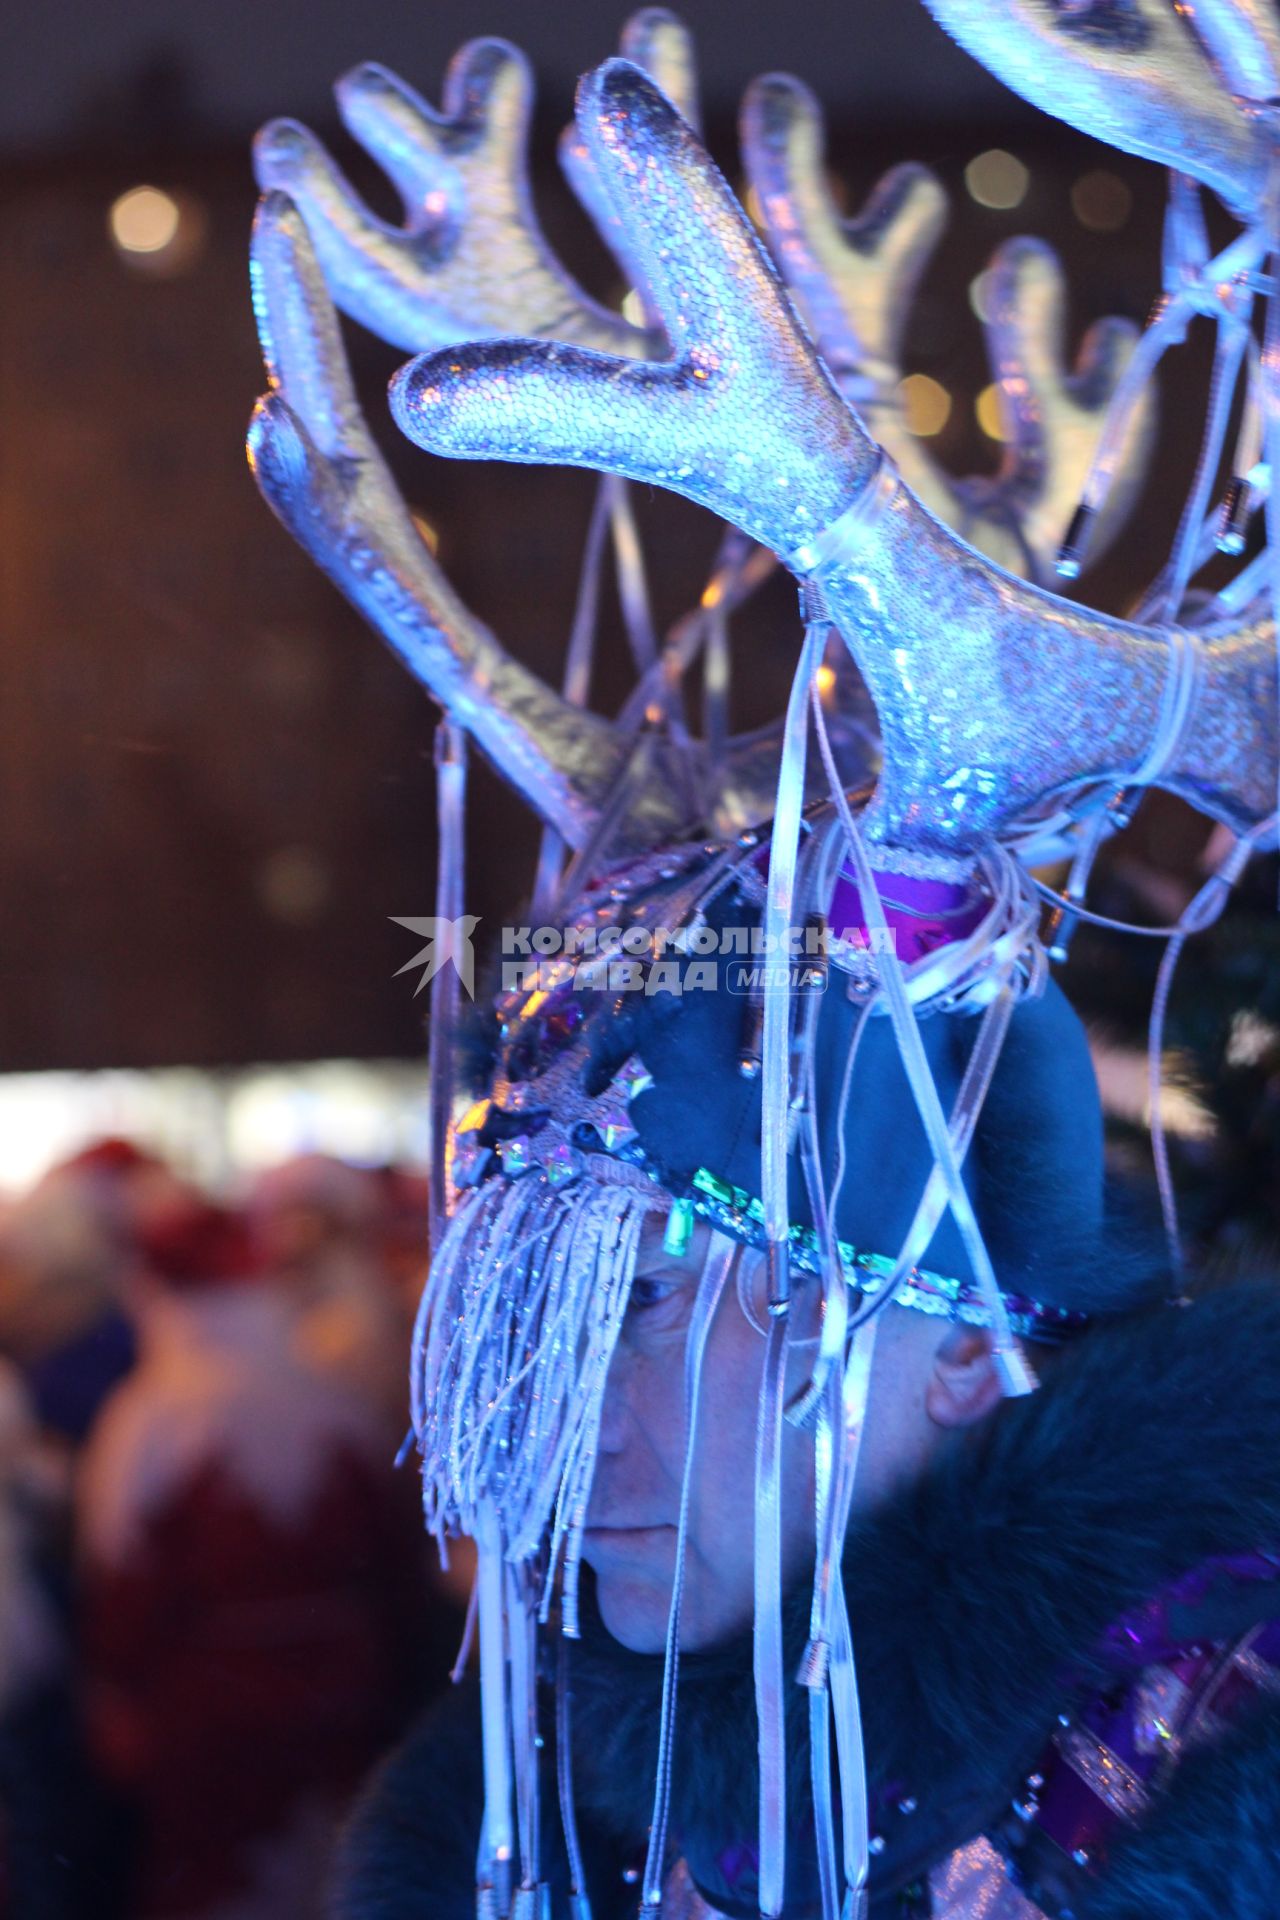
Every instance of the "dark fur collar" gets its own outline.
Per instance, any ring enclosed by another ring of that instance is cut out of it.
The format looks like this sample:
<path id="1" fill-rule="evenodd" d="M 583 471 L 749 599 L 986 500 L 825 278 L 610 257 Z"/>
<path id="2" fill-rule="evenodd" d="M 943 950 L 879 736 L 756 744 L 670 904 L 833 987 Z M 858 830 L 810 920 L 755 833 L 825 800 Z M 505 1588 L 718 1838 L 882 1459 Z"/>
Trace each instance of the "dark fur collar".
<path id="1" fill-rule="evenodd" d="M 1261 1283 L 1235 1285 L 1183 1309 L 1168 1309 L 1090 1335 L 1031 1399 L 1004 1405 L 985 1431 L 940 1463 L 927 1480 L 851 1535 L 845 1560 L 873 1791 L 883 1806 L 912 1794 L 921 1808 L 909 1822 L 889 1814 L 882 1875 L 897 1883 L 976 1832 L 1004 1806 L 1068 1702 L 1070 1673 L 1078 1691 L 1097 1689 L 1106 1672 L 1096 1645 L 1104 1628 L 1182 1573 L 1213 1556 L 1280 1544 L 1280 1288 Z M 755 1721 L 749 1637 L 682 1665 L 673 1824 L 710 1893 L 723 1847 L 754 1838 L 756 1816 Z M 575 1749 L 580 1802 L 619 1835 L 643 1835 L 650 1813 L 662 1661 L 619 1648 L 596 1622 L 575 1657 Z M 808 1790 L 804 1695 L 791 1695 L 793 1834 L 805 1826 Z M 803 1644 L 809 1595 L 801 1592 L 789 1602 L 788 1630 L 794 1658 Z"/>

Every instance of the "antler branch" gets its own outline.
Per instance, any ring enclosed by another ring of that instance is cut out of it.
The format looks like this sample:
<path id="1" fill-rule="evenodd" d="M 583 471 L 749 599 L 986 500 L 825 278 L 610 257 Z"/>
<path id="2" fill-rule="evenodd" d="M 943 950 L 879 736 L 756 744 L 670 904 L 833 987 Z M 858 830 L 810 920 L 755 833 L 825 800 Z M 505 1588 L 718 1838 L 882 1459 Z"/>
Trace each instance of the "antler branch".
<path id="1" fill-rule="evenodd" d="M 690 126 L 699 129 L 696 59 L 691 35 L 678 17 L 664 8 L 644 8 L 626 20 L 620 39 L 620 54 L 651 75 Z M 561 167 L 572 189 L 633 286 L 643 287 L 643 270 L 628 250 L 627 232 L 601 184 L 576 122 L 563 129 L 558 150 Z M 657 325 L 657 314 L 646 315 L 651 325 Z"/>
<path id="2" fill-rule="evenodd" d="M 578 124 L 645 271 L 677 358 L 661 366 L 535 342 L 474 345 L 413 361 L 392 383 L 393 411 L 409 436 L 440 454 L 599 467 L 666 485 L 708 506 L 784 556 L 804 547 L 874 698 L 884 730 L 885 768 L 867 827 L 877 837 L 956 851 L 972 850 L 1073 785 L 1144 774 L 1163 726 L 1174 650 L 1167 633 L 1088 613 L 1003 573 L 942 527 L 901 483 L 869 493 L 881 466 L 879 450 L 836 390 L 725 183 L 691 131 L 638 68 L 613 60 L 582 83 Z M 1158 778 L 1235 827 L 1265 818 L 1274 808 L 1276 753 L 1275 658 L 1268 621 L 1205 635 L 1192 722 Z"/>
<path id="3" fill-rule="evenodd" d="M 908 430 L 895 391 L 901 376 L 902 333 L 913 295 L 946 220 L 946 194 L 923 166 L 896 167 L 880 182 L 859 218 L 844 220 L 834 204 L 823 163 L 825 140 L 821 109 L 809 90 L 789 75 L 769 75 L 754 83 L 744 99 L 741 142 L 772 254 L 826 361 L 925 505 L 999 564 L 1047 581 L 1085 480 L 1103 416 L 1136 340 L 1136 328 L 1118 319 L 1101 320 L 1088 332 L 1074 372 L 1063 363 L 1063 277 L 1051 249 L 1031 240 L 1011 241 L 997 251 L 989 272 L 988 356 L 1004 407 L 1007 438 L 998 475 L 957 481 L 932 461 L 922 442 Z M 1148 393 L 1129 421 L 1114 488 L 1095 534 L 1094 556 L 1120 528 L 1139 485 L 1155 413 Z"/>
<path id="4" fill-rule="evenodd" d="M 397 227 L 371 213 L 317 137 L 294 120 L 275 120 L 263 128 L 254 147 L 259 186 L 285 192 L 300 206 L 328 284 L 342 310 L 394 345 L 413 351 L 458 340 L 520 332 L 575 341 L 624 355 L 655 350 L 649 335 L 591 300 L 554 258 L 538 226 L 527 185 L 525 161 L 533 83 L 524 56 L 506 42 L 488 38 L 464 45 L 447 69 L 443 112 L 437 113 L 406 84 L 375 63 L 358 67 L 337 84 L 338 109 L 351 133 L 387 171 L 405 203 L 405 226 Z"/>
<path id="5" fill-rule="evenodd" d="M 1235 78 L 1245 75 L 1268 90 L 1255 98 L 1267 99 L 1276 89 L 1266 76 L 1277 46 L 1275 23 L 1264 24 L 1270 0 L 1212 0 L 1209 6 L 1180 7 L 1171 0 L 1126 0 L 1118 6 L 1093 0 L 1067 7 L 1056 0 L 924 0 L 932 15 L 959 43 L 1002 81 L 1041 109 L 1117 148 L 1149 158 L 1203 181 L 1245 219 L 1261 205 L 1268 186 L 1272 143 L 1263 122 L 1232 95 Z M 1226 87 L 1210 56 L 1211 51 L 1232 71 Z"/>
<path id="6" fill-rule="evenodd" d="M 729 830 L 761 822 L 771 813 L 776 789 L 777 728 L 732 738 L 713 774 L 699 745 L 682 748 L 663 737 L 646 736 L 638 764 L 633 758 L 643 722 L 629 732 L 568 701 L 516 661 L 465 605 L 431 555 L 370 435 L 354 391 L 334 309 L 301 216 L 286 195 L 266 195 L 255 222 L 251 263 L 255 311 L 272 390 L 257 404 L 249 432 L 249 457 L 260 489 L 280 520 L 391 647 L 415 677 L 472 736 L 531 807 L 575 849 L 587 843 L 627 777 L 626 816 L 610 844 L 621 853 L 706 827 L 685 810 L 690 782 L 675 761 L 680 752 L 692 757 L 693 787 L 705 786 L 709 814 Z M 866 738 L 866 712 L 855 689 L 837 684 L 833 730 L 851 755 Z"/>
<path id="7" fill-rule="evenodd" d="M 463 604 L 423 542 L 364 421 L 350 378 L 337 319 L 300 213 L 284 195 L 267 195 L 255 221 L 251 266 L 256 316 L 272 389 L 257 405 L 249 432 L 249 456 L 260 490 L 287 528 L 378 630 L 421 683 L 461 722 L 529 802 L 572 846 L 584 842 L 621 767 L 622 751 L 607 722 L 566 702 L 513 659 Z"/>

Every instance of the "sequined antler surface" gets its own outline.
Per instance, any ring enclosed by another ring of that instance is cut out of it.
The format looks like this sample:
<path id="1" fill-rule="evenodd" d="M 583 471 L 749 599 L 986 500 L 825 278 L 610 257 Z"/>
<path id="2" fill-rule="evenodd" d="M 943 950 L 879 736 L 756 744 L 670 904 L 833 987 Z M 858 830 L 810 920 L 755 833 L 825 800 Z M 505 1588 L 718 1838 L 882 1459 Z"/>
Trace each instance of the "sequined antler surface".
<path id="1" fill-rule="evenodd" d="M 473 737 L 542 820 L 555 827 L 570 847 L 584 846 L 626 779 L 625 804 L 610 839 L 617 852 L 639 849 L 719 820 L 728 831 L 765 820 L 773 809 L 779 725 L 732 737 L 715 766 L 699 741 L 682 748 L 662 734 L 627 730 L 565 699 L 511 656 L 463 602 L 427 548 L 369 432 L 353 388 L 337 317 L 301 215 L 284 194 L 265 197 L 255 224 L 252 258 L 255 313 L 272 387 L 256 408 L 249 436 L 249 455 L 260 489 L 285 526 L 389 644 L 415 677 Z M 865 766 L 868 715 L 859 688 L 843 679 L 833 692 L 832 728 L 857 765 Z M 690 797 L 701 794 L 702 808 L 690 812 Z"/>
<path id="2" fill-rule="evenodd" d="M 537 224 L 526 182 L 526 153 L 532 84 L 526 59 L 506 42 L 487 38 L 464 45 L 447 70 L 443 112 L 435 112 L 410 87 L 377 64 L 359 66 L 336 86 L 339 108 L 348 130 L 383 167 L 404 200 L 405 225 L 399 228 L 370 211 L 315 135 L 293 120 L 273 120 L 259 134 L 254 157 L 260 186 L 289 193 L 305 217 L 324 273 L 339 307 L 391 343 L 413 351 L 462 339 L 517 333 L 568 339 L 623 354 L 655 350 L 645 332 L 590 299 L 554 258 Z"/>
<path id="3" fill-rule="evenodd" d="M 1269 620 L 1211 630 L 1181 645 L 1167 634 L 1087 612 L 1004 574 L 936 522 L 901 482 L 885 485 L 879 450 L 832 383 L 722 177 L 666 99 L 634 65 L 613 60 L 581 85 L 578 125 L 640 259 L 677 357 L 666 364 L 630 362 L 578 347 L 506 341 L 418 359 L 396 377 L 392 405 L 405 432 L 435 453 L 595 467 L 668 486 L 711 508 L 817 577 L 873 695 L 884 732 L 885 770 L 866 825 L 875 838 L 968 852 L 1074 785 L 1114 778 L 1157 779 L 1236 827 L 1267 817 L 1274 807 L 1276 755 L 1275 659 Z M 1167 734 L 1172 688 L 1183 708 L 1175 735 Z M 1153 767 L 1152 748 L 1163 736 L 1162 763 Z"/>
<path id="4" fill-rule="evenodd" d="M 1280 94 L 1280 41 L 1271 0 L 1104 0 L 1064 5 L 1061 0 L 924 0 L 933 16 L 989 70 L 1035 105 L 1112 146 L 1155 160 L 1203 181 L 1244 217 L 1261 205 L 1268 183 L 1273 142 L 1264 117 L 1252 105 Z"/>
<path id="5" fill-rule="evenodd" d="M 644 8 L 628 19 L 620 37 L 620 53 L 649 74 L 695 130 L 699 128 L 698 84 L 695 53 L 691 35 L 677 16 L 662 8 Z M 643 272 L 628 251 L 627 233 L 598 177 L 575 121 L 564 129 L 559 144 L 559 161 L 572 189 L 633 284 L 638 280 L 643 293 Z M 648 315 L 651 324 L 658 324 L 657 315 Z"/>
<path id="6" fill-rule="evenodd" d="M 957 482 L 931 459 L 925 445 L 906 427 L 896 389 L 902 374 L 902 338 L 916 289 L 946 221 L 946 193 L 922 165 L 898 166 L 882 180 L 859 217 L 845 221 L 835 206 L 823 164 L 824 136 L 820 105 L 809 90 L 789 75 L 768 75 L 754 83 L 743 102 L 742 147 L 772 256 L 831 369 L 923 503 L 1000 565 L 1048 581 L 1091 463 L 1105 411 L 1137 337 L 1137 328 L 1119 319 L 1102 319 L 1088 331 L 1074 372 L 1062 360 L 1064 277 L 1052 249 L 1031 239 L 1011 240 L 998 250 L 986 275 L 986 344 L 1004 414 L 1005 448 L 998 475 Z M 1155 409 L 1148 391 L 1131 419 L 1114 484 L 1091 546 L 1095 558 L 1123 524 L 1142 476 Z"/>
<path id="7" fill-rule="evenodd" d="M 254 227 L 252 263 L 255 310 L 272 389 L 258 404 L 250 431 L 250 457 L 260 488 L 284 524 L 391 645 L 413 674 L 466 726 L 538 814 L 575 846 L 585 840 L 622 765 L 622 749 L 607 722 L 570 705 L 506 654 L 494 637 L 464 606 L 420 536 L 365 423 L 352 386 L 337 320 L 301 216 L 283 194 L 265 199 Z"/>

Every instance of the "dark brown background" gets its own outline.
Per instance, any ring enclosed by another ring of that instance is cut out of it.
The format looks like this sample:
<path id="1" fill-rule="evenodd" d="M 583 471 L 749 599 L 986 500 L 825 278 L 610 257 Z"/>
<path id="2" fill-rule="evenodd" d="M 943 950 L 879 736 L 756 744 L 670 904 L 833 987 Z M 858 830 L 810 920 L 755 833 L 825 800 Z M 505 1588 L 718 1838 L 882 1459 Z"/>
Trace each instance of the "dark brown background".
<path id="1" fill-rule="evenodd" d="M 381 4 L 77 5 L 21 10 L 0 87 L 0 1070 L 410 1054 L 420 1049 L 422 1000 L 392 974 L 414 949 L 388 916 L 431 913 L 434 881 L 433 707 L 274 523 L 243 462 L 243 429 L 262 378 L 247 295 L 246 246 L 255 193 L 246 149 L 255 120 L 273 109 L 312 118 L 375 197 L 385 190 L 333 125 L 324 83 L 361 55 L 384 59 L 434 98 L 450 47 L 481 31 L 505 32 L 530 48 L 544 83 L 534 147 L 537 202 L 555 242 L 595 292 L 612 294 L 611 269 L 554 168 L 554 135 L 569 113 L 574 72 L 612 50 L 624 10 L 457 0 L 429 11 Z M 1029 230 L 1061 247 L 1072 279 L 1072 339 L 1103 311 L 1144 317 L 1157 286 L 1162 177 L 1030 114 L 953 49 L 913 0 L 766 9 L 705 3 L 687 12 L 699 32 L 713 152 L 735 177 L 734 98 L 755 70 L 789 66 L 818 86 L 832 114 L 832 160 L 855 208 L 885 167 L 908 156 L 930 159 L 953 190 L 953 220 L 912 317 L 907 361 L 971 399 L 988 378 L 965 288 L 1001 238 Z M 411 500 L 441 532 L 443 562 L 473 607 L 529 662 L 557 676 L 593 484 L 586 475 L 446 466 L 396 444 L 382 397 L 396 355 L 364 338 L 354 343 L 362 391 Z M 493 922 L 517 906 L 535 844 L 532 824 L 488 768 L 475 766 L 468 904 Z M 203 219 L 203 240 L 183 272 L 159 279 L 129 268 L 110 244 L 106 214 L 116 194 L 143 180 L 185 196 Z M 652 541 L 659 612 L 671 619 L 696 597 L 716 528 L 681 502 L 641 500 Z M 756 711 L 738 706 L 738 725 L 780 705 L 797 634 L 791 594 L 779 585 L 737 634 Z M 999 142 L 1032 166 L 1032 191 L 1013 214 L 979 210 L 963 195 L 962 168 L 973 152 Z M 1135 212 L 1118 234 L 1085 234 L 1070 214 L 1071 181 L 1104 160 L 1132 185 Z M 1089 589 L 1113 607 L 1156 565 L 1172 515 L 1158 510 Z M 938 453 L 959 471 L 992 465 L 996 455 L 959 399 Z M 1195 408 L 1168 406 L 1156 467 L 1190 466 Z M 1168 390 L 1197 392 L 1204 356 L 1194 343 Z M 607 707 L 626 683 L 619 668 L 599 691 Z M 605 640 L 621 650 L 612 604 Z"/>

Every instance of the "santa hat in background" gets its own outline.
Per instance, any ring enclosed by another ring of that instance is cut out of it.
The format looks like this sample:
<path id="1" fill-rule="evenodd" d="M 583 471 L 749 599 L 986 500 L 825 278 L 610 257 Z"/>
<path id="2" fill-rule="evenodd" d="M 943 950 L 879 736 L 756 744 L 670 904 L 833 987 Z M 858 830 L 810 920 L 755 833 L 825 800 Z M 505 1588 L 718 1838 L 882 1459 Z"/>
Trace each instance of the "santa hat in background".
<path id="1" fill-rule="evenodd" d="M 383 1204 L 378 1177 L 371 1171 L 322 1152 L 309 1152 L 289 1158 L 260 1173 L 250 1185 L 245 1202 L 246 1214 L 260 1238 L 274 1244 L 304 1223 L 330 1231 L 336 1229 L 359 1235 L 373 1235 L 380 1226 Z"/>
<path id="2" fill-rule="evenodd" d="M 74 1196 L 75 1204 L 89 1212 L 126 1263 L 135 1253 L 139 1225 L 145 1215 L 190 1190 L 187 1184 L 162 1156 L 121 1135 L 104 1135 L 94 1139 L 53 1165 L 31 1191 L 33 1195 L 49 1196 L 51 1206 Z"/>
<path id="3" fill-rule="evenodd" d="M 140 1171 L 162 1167 L 164 1163 L 159 1157 L 124 1136 L 106 1135 L 92 1141 L 58 1163 L 52 1171 L 56 1173 L 82 1173 L 93 1176 L 114 1177 L 123 1180 Z"/>
<path id="4" fill-rule="evenodd" d="M 0 1224 L 0 1340 L 8 1352 L 31 1359 L 73 1337 L 119 1302 L 122 1284 L 136 1261 L 135 1205 L 140 1175 L 153 1192 L 175 1180 L 165 1164 L 120 1140 L 99 1142 L 51 1168 L 7 1209 Z"/>
<path id="5" fill-rule="evenodd" d="M 248 1219 L 241 1211 L 215 1203 L 192 1187 L 173 1191 L 162 1200 L 146 1208 L 138 1226 L 138 1252 L 147 1271 L 176 1291 L 248 1281 L 264 1274 L 269 1263 Z"/>

